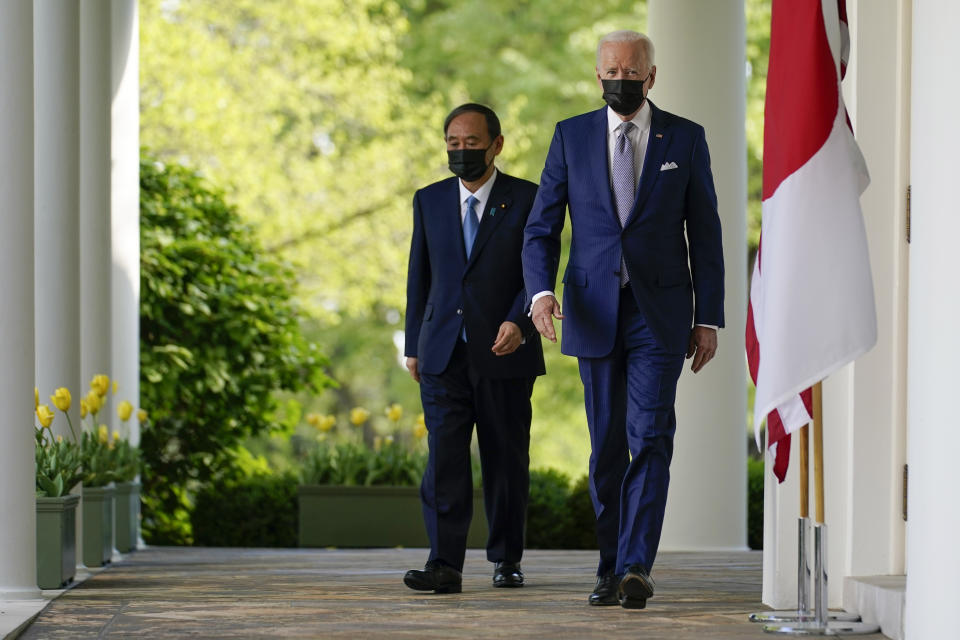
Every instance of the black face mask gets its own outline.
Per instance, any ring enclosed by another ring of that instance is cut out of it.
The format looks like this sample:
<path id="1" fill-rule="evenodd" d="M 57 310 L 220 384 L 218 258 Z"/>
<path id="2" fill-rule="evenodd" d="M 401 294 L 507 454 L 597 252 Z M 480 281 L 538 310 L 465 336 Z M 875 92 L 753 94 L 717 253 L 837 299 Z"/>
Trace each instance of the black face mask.
<path id="1" fill-rule="evenodd" d="M 448 150 L 448 166 L 452 173 L 458 177 L 468 182 L 472 182 L 482 177 L 490 165 L 486 162 L 486 154 L 490 147 L 486 149 L 464 149 Z"/>
<path id="2" fill-rule="evenodd" d="M 635 113 L 644 103 L 643 86 L 649 76 L 643 80 L 601 80 L 603 91 L 603 98 L 614 112 L 626 116 Z"/>

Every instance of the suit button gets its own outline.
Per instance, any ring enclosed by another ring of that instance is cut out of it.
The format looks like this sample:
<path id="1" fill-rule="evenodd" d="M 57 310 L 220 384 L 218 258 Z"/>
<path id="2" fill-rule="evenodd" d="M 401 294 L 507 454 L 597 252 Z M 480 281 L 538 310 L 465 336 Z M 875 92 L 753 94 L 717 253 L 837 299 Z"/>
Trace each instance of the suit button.
<path id="1" fill-rule="evenodd" d="M 458 316 L 459 315 L 463 315 L 463 310 L 460 308 L 458 308 L 456 312 Z"/>

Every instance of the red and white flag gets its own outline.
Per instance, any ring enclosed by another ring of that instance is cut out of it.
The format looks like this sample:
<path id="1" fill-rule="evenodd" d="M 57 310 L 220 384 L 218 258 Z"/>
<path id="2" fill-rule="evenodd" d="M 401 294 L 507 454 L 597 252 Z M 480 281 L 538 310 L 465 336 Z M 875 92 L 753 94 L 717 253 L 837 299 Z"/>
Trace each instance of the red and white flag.
<path id="1" fill-rule="evenodd" d="M 850 129 L 840 87 L 849 48 L 844 0 L 774 0 L 765 108 L 762 221 L 762 240 L 753 271 L 746 331 L 746 347 L 750 372 L 756 386 L 754 425 L 758 444 L 761 448 L 760 426 L 767 418 L 767 445 L 775 459 L 774 472 L 782 483 L 789 459 L 789 435 L 811 420 L 811 386 L 870 349 L 877 340 L 875 306 L 867 243 L 858 197 L 870 182 L 865 163 Z"/>

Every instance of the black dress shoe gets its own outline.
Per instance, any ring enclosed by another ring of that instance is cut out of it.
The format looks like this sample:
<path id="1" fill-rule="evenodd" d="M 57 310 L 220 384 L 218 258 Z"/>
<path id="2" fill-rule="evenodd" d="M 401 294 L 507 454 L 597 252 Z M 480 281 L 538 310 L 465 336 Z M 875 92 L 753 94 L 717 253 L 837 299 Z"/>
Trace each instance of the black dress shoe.
<path id="1" fill-rule="evenodd" d="M 493 578 L 493 586 L 510 588 L 521 587 L 524 585 L 524 575 L 521 570 L 519 563 L 503 561 L 498 561 L 495 566 Z"/>
<path id="2" fill-rule="evenodd" d="M 638 609 L 645 608 L 647 599 L 653 596 L 655 584 L 646 569 L 637 563 L 628 567 L 619 584 L 620 603 L 623 608 Z"/>
<path id="3" fill-rule="evenodd" d="M 598 577 L 594 590 L 589 597 L 588 601 L 590 605 L 599 606 L 607 606 L 621 604 L 618 595 L 619 580 L 615 574 L 610 573 Z"/>
<path id="4" fill-rule="evenodd" d="M 437 593 L 460 593 L 462 589 L 462 573 L 456 569 L 438 560 L 427 561 L 423 570 L 408 570 L 404 577 L 404 584 L 412 589 L 420 591 L 433 591 Z"/>

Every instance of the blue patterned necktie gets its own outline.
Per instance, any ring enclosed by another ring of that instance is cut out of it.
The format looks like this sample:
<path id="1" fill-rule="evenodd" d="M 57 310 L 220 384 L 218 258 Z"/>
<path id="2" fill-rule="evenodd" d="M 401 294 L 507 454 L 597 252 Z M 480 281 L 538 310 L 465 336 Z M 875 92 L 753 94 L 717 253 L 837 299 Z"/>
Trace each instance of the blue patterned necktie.
<path id="1" fill-rule="evenodd" d="M 467 198 L 467 208 L 462 227 L 464 247 L 467 258 L 469 260 L 479 225 L 475 208 L 479 201 L 475 196 L 472 195 Z M 461 337 L 465 343 L 467 340 L 465 323 L 461 330 Z"/>
<path id="2" fill-rule="evenodd" d="M 475 206 L 480 202 L 475 196 L 472 195 L 467 198 L 467 210 L 463 222 L 463 236 L 464 246 L 467 258 L 469 259 L 479 225 L 477 218 Z"/>
<path id="3" fill-rule="evenodd" d="M 613 187 L 618 217 L 622 227 L 624 227 L 631 212 L 635 198 L 636 189 L 633 146 L 628 135 L 635 125 L 631 122 L 625 122 L 620 125 L 613 156 Z M 620 283 L 623 287 L 629 281 L 629 277 L 624 259 L 621 256 L 620 273 Z"/>

